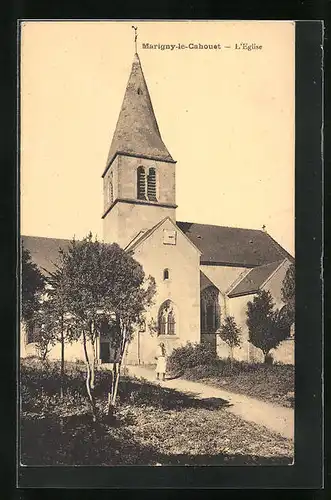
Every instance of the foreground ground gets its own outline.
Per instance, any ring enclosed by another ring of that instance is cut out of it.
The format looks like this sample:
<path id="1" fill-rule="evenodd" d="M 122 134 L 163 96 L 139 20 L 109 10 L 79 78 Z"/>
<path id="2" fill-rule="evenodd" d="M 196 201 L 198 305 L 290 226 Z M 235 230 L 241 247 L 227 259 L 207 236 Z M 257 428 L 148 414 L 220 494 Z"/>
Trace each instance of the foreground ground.
<path id="1" fill-rule="evenodd" d="M 170 379 L 174 375 L 186 380 L 196 381 L 202 383 L 228 391 L 258 399 L 262 401 L 289 408 L 294 408 L 294 366 L 279 364 L 270 365 L 262 363 L 251 363 L 234 361 L 232 367 L 229 360 L 219 360 L 210 365 L 195 366 L 182 371 L 180 374 L 175 374 L 169 373 Z M 155 372 L 155 365 L 144 365 L 145 369 Z"/>
<path id="2" fill-rule="evenodd" d="M 100 419 L 97 424 L 93 424 L 90 417 L 90 410 L 85 393 L 83 366 L 68 364 L 65 395 L 62 400 L 59 395 L 59 383 L 58 366 L 51 364 L 47 369 L 34 360 L 24 360 L 21 365 L 21 462 L 27 465 L 121 465 L 125 464 L 158 465 L 210 464 L 221 465 L 288 464 L 292 462 L 293 443 L 263 427 L 247 422 L 227 411 L 228 402 L 218 398 L 199 399 L 134 378 L 124 377 L 120 385 L 118 410 L 115 419 L 111 420 L 104 415 L 108 378 L 108 372 L 99 372 L 97 376 L 96 395 Z"/>
<path id="3" fill-rule="evenodd" d="M 223 400 L 226 404 L 226 411 L 235 415 L 250 423 L 256 424 L 265 428 L 286 438 L 290 439 L 294 439 L 294 413 L 293 409 L 277 405 L 241 394 L 231 392 L 222 388 L 200 382 L 177 378 L 168 378 L 160 383 L 163 388 L 174 389 L 185 394 L 198 399 L 210 400 Z M 142 366 L 128 366 L 127 369 L 129 375 L 142 378 L 150 382 L 155 383 L 155 373 Z"/>
<path id="4" fill-rule="evenodd" d="M 217 367 L 207 370 L 202 367 L 196 367 L 186 371 L 184 377 L 189 380 L 194 380 L 227 390 L 235 393 L 242 394 L 285 407 L 294 408 L 294 366 L 278 364 L 272 365 L 240 363 L 236 363 L 231 371 L 228 364 L 225 366 L 226 370 L 217 372 Z"/>

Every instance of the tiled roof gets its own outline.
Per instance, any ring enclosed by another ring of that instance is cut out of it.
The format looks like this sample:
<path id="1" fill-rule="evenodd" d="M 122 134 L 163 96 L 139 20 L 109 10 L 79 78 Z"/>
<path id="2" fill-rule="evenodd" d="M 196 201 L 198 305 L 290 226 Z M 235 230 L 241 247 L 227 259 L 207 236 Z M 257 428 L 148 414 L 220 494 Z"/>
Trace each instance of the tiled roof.
<path id="1" fill-rule="evenodd" d="M 229 298 L 257 292 L 259 289 L 271 275 L 280 265 L 284 260 L 282 260 L 259 266 L 254 268 L 246 274 L 243 278 L 228 294 Z"/>
<path id="2" fill-rule="evenodd" d="M 202 253 L 201 262 L 205 264 L 222 264 L 224 265 L 254 267 L 288 258 L 293 261 L 293 257 L 265 232 L 261 230 L 246 229 L 203 224 L 199 224 L 188 222 L 177 222 L 177 225 Z"/>
<path id="3" fill-rule="evenodd" d="M 277 263 L 287 258 L 293 263 L 293 257 L 289 254 L 265 232 L 257 230 L 242 229 L 183 222 L 176 222 L 177 226 L 202 253 L 200 261 L 205 264 L 220 264 L 232 266 L 254 267 L 261 266 L 251 271 L 238 285 L 242 284 L 245 279 L 256 276 L 252 282 L 256 282 Z M 22 236 L 23 245 L 28 249 L 33 260 L 43 272 L 47 271 L 52 272 L 55 268 L 54 264 L 57 262 L 60 248 L 67 250 L 71 240 L 30 236 Z M 140 234 L 128 245 L 127 249 L 132 250 L 152 232 L 164 220 L 162 220 L 152 228 Z M 257 274 L 250 274 L 255 270 Z M 263 266 L 270 263 L 270 266 Z"/>
<path id="4" fill-rule="evenodd" d="M 30 253 L 32 260 L 39 268 L 43 274 L 47 274 L 47 271 L 52 273 L 55 269 L 54 263 L 55 265 L 58 261 L 60 249 L 66 250 L 70 244 L 70 240 L 64 239 L 29 236 L 22 236 L 21 238 L 23 245 Z"/>
<path id="5" fill-rule="evenodd" d="M 132 155 L 145 156 L 166 161 L 174 161 L 162 140 L 154 112 L 146 82 L 143 73 L 140 61 L 139 56 L 135 54 L 129 79 L 127 85 L 122 105 L 107 160 L 107 168 L 112 161 L 117 153 L 126 153 Z"/>

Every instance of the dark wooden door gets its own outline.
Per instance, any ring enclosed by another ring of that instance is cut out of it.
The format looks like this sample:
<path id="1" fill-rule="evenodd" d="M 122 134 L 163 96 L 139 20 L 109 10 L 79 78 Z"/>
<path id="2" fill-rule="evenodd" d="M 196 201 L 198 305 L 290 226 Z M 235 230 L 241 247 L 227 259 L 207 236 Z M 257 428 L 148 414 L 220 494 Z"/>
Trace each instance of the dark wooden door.
<path id="1" fill-rule="evenodd" d="M 101 342 L 100 345 L 100 357 L 101 363 L 109 363 L 110 361 L 110 346 L 109 342 Z"/>

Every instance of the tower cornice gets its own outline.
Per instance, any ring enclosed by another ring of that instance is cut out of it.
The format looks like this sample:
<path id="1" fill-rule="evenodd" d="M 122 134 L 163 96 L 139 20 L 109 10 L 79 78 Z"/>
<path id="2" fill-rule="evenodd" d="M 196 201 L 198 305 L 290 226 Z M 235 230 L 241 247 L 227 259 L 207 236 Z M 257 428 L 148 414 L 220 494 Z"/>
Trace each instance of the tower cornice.
<path id="1" fill-rule="evenodd" d="M 102 219 L 104 219 L 113 207 L 119 202 L 126 203 L 126 204 L 143 205 L 147 205 L 155 207 L 172 208 L 176 209 L 177 205 L 176 204 L 155 202 L 147 200 L 140 200 L 128 198 L 118 198 L 114 200 L 114 201 L 107 209 L 102 216 Z"/>

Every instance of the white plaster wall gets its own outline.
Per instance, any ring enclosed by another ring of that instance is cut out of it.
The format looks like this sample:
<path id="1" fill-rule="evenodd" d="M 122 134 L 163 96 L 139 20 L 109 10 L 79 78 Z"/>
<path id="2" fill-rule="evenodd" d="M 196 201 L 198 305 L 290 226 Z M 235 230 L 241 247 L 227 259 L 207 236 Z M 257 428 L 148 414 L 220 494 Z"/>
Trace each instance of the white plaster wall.
<path id="1" fill-rule="evenodd" d="M 262 351 L 248 342 L 248 328 L 246 324 L 247 314 L 246 316 L 247 303 L 253 300 L 254 294 L 244 296 L 229 298 L 227 310 L 229 315 L 234 316 L 237 324 L 242 329 L 242 347 L 234 349 L 234 357 L 239 360 L 244 360 L 252 362 L 263 362 L 264 358 Z M 290 263 L 286 260 L 282 266 L 277 271 L 266 284 L 265 289 L 270 291 L 277 308 L 282 307 L 281 294 L 282 283 Z M 280 344 L 277 348 L 271 351 L 273 357 L 275 362 L 280 362 L 286 364 L 294 364 L 294 339 L 287 339 Z M 224 347 L 219 347 L 218 350 L 220 357 L 226 357 Z"/>
<path id="2" fill-rule="evenodd" d="M 242 275 L 246 275 L 249 269 L 241 267 L 223 266 L 201 265 L 201 270 L 215 285 L 222 293 L 225 293 L 232 284 Z"/>
<path id="3" fill-rule="evenodd" d="M 271 353 L 273 357 L 275 362 L 277 362 L 285 364 L 294 364 L 295 362 L 295 343 L 294 338 L 290 338 L 283 341 L 277 348 L 277 349 L 272 350 Z"/>
<path id="4" fill-rule="evenodd" d="M 286 259 L 277 270 L 270 278 L 266 283 L 263 288 L 264 289 L 270 291 L 271 294 L 275 303 L 275 308 L 281 308 L 284 304 L 281 298 L 281 291 L 286 273 L 290 265 L 290 261 Z"/>
<path id="5" fill-rule="evenodd" d="M 83 347 L 82 338 L 81 340 L 76 341 L 71 344 L 67 343 L 65 345 L 65 361 L 70 361 L 74 362 L 78 360 L 85 361 L 85 357 Z M 31 356 L 38 356 L 37 344 L 33 343 L 27 343 L 26 340 L 27 340 L 25 328 L 22 323 L 20 334 L 20 357 L 24 358 Z M 57 360 L 61 359 L 61 343 L 56 343 L 51 349 L 48 355 L 48 359 L 53 360 Z M 87 342 L 87 350 L 89 355 L 91 356 L 93 352 L 90 342 Z"/>
<path id="6" fill-rule="evenodd" d="M 153 363 L 158 343 L 162 340 L 166 346 L 167 354 L 170 354 L 173 348 L 184 344 L 188 341 L 195 342 L 200 342 L 200 270 L 199 265 L 200 253 L 187 239 L 170 220 L 167 220 L 135 250 L 134 256 L 142 265 L 146 274 L 155 277 L 157 288 L 155 302 L 146 318 L 146 324 L 152 319 L 157 320 L 159 308 L 164 301 L 168 299 L 172 300 L 177 309 L 176 320 L 176 336 L 161 336 L 153 335 L 147 330 L 139 335 L 140 345 L 140 358 L 142 363 Z M 163 245 L 163 229 L 174 229 L 178 232 L 176 245 Z M 138 334 L 130 346 L 127 358 L 127 362 L 133 363 L 138 361 Z M 163 271 L 166 267 L 170 271 L 170 280 L 163 281 Z"/>

